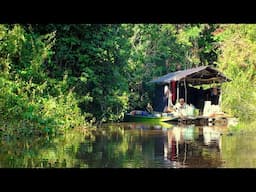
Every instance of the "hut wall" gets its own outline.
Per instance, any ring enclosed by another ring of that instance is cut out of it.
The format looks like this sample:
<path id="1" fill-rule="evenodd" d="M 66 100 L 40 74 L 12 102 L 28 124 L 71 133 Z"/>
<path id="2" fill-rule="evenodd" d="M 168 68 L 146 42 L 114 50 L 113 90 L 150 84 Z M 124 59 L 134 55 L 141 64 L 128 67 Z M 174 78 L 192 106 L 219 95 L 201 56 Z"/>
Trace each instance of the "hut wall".
<path id="1" fill-rule="evenodd" d="M 154 96 L 155 95 L 153 99 L 153 103 L 152 101 L 154 111 L 163 112 L 163 111 L 165 107 L 166 105 L 167 107 L 167 99 L 165 95 L 164 94 L 164 85 L 159 85 L 155 86 L 155 92 Z"/>

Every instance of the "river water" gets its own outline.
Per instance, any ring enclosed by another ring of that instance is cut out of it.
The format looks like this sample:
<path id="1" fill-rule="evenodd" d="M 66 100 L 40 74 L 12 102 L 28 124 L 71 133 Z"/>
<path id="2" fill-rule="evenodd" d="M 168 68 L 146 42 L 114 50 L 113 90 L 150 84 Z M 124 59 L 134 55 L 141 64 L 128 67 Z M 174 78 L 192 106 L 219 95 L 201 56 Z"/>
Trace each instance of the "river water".
<path id="1" fill-rule="evenodd" d="M 17 138 L 15 139 L 7 137 L 1 140 L 0 147 L 0 167 L 5 168 L 256 168 L 256 132 L 237 132 L 231 133 L 228 127 L 202 126 L 188 125 L 186 126 L 166 124 L 124 123 L 117 123 L 113 124 L 107 124 L 96 130 L 92 135 L 86 136 L 78 132 L 70 131 L 64 135 L 56 138 Z"/>

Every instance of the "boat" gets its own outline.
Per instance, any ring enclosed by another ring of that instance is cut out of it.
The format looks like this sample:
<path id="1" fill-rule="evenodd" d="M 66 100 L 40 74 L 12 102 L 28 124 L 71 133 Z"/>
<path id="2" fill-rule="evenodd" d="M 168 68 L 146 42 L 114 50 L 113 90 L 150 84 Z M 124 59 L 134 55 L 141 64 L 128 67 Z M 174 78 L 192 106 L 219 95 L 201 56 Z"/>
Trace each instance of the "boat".
<path id="1" fill-rule="evenodd" d="M 166 113 L 159 113 L 151 114 L 153 113 L 140 114 L 136 114 L 126 113 L 124 117 L 124 122 L 157 122 L 155 123 L 160 122 L 170 121 L 178 118 L 174 116 L 173 115 L 171 112 L 170 114 Z"/>

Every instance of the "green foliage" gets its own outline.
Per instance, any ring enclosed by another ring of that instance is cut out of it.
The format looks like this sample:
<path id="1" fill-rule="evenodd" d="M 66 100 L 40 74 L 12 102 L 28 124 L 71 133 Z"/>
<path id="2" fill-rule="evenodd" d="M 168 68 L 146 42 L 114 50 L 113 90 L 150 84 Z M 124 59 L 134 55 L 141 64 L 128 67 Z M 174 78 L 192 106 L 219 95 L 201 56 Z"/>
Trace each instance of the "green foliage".
<path id="1" fill-rule="evenodd" d="M 199 40 L 201 40 L 200 47 L 206 47 L 205 44 L 209 45 L 208 52 L 211 48 L 210 43 L 205 43 L 209 38 L 205 40 L 201 38 L 201 33 L 206 29 L 205 25 L 187 25 L 183 24 L 179 25 L 163 24 L 115 24 L 117 25 L 102 24 L 56 25 L 50 24 L 48 25 L 34 25 L 26 27 L 27 31 L 32 31 L 36 34 L 56 34 L 56 40 L 52 50 L 53 55 L 50 62 L 45 62 L 44 65 L 50 77 L 60 80 L 66 74 L 68 75 L 67 84 L 67 88 L 73 88 L 82 111 L 86 113 L 91 113 L 95 117 L 97 121 L 116 121 L 121 119 L 126 111 L 136 108 L 144 109 L 147 103 L 152 100 L 154 87 L 147 83 L 152 79 L 169 72 L 175 71 L 179 68 L 187 68 L 200 64 Z M 92 116 L 88 116 L 87 120 L 92 119 Z"/>
<path id="2" fill-rule="evenodd" d="M 136 108 L 145 109 L 146 103 L 151 102 L 154 95 L 154 85 L 147 83 L 152 79 L 173 71 L 204 65 L 215 65 L 233 81 L 223 84 L 223 99 L 222 106 L 225 111 L 244 121 L 251 121 L 256 114 L 256 91 L 255 87 L 256 79 L 256 25 L 242 24 L 225 25 L 209 24 L 77 24 L 15 25 L 0 25 L 0 133 L 7 138 L 14 135 L 33 136 L 46 136 L 67 133 L 68 129 L 83 125 L 87 122 L 96 122 L 117 121 L 121 120 L 125 112 Z M 111 156 L 111 160 L 123 157 L 126 152 L 133 153 L 137 156 L 141 155 L 140 147 L 133 146 L 134 152 L 127 147 L 131 139 L 124 137 L 123 142 L 115 141 L 109 145 L 112 151 L 118 146 L 116 152 Z M 47 157 L 52 164 L 57 158 L 64 162 L 66 158 L 71 158 L 66 154 L 57 154 L 46 150 L 39 153 L 32 151 L 26 151 L 31 157 L 35 155 L 40 158 Z M 122 129 L 117 133 L 113 133 L 113 137 L 122 137 Z M 232 130 L 244 129 L 246 125 L 240 124 Z M 76 145 L 83 141 L 83 137 L 77 135 Z M 13 153 L 8 162 L 15 162 Z M 70 160 L 70 166 L 75 166 L 77 162 Z M 29 165 L 24 167 L 43 167 L 40 165 Z M 66 142 L 74 137 L 67 135 Z M 101 147 L 106 143 L 102 142 L 98 145 Z M 75 153 L 77 153 L 78 145 L 75 146 Z M 87 146 L 87 152 L 93 149 Z M 139 168 L 139 163 L 133 166 Z M 63 160 L 59 157 L 63 155 Z"/>
<path id="3" fill-rule="evenodd" d="M 126 76 L 127 61 L 129 57 L 129 53 L 130 47 L 128 39 L 129 35 L 129 27 L 126 25 L 99 25 L 82 24 L 78 25 L 48 25 L 44 26 L 38 25 L 33 26 L 33 30 L 41 33 L 45 32 L 49 33 L 56 30 L 56 43 L 53 49 L 55 53 L 51 63 L 47 63 L 47 68 L 50 72 L 50 76 L 57 79 L 67 72 L 69 77 L 67 81 L 69 87 L 74 88 L 81 110 L 86 113 L 92 113 L 97 121 L 116 120 L 121 119 L 124 113 L 127 109 L 128 101 L 128 82 Z M 90 119 L 88 115 L 88 120 Z"/>
<path id="4" fill-rule="evenodd" d="M 218 28 L 218 25 L 216 24 L 205 24 L 204 23 L 203 28 L 198 39 L 198 52 L 200 59 L 200 63 L 204 65 L 214 65 L 215 67 L 218 58 L 219 50 L 219 45 L 218 43 L 219 41 L 220 40 L 215 38 L 214 34 Z"/>
<path id="5" fill-rule="evenodd" d="M 255 54 L 256 49 L 255 40 L 255 34 L 252 32 L 256 30 L 256 25 L 247 25 L 243 24 L 239 25 L 222 25 L 223 32 L 218 34 L 218 38 L 222 39 L 221 48 L 222 53 L 219 58 L 219 68 L 224 71 L 226 75 L 232 79 L 232 82 L 224 85 L 223 90 L 224 93 L 223 98 L 223 106 L 225 110 L 234 115 L 238 117 L 242 120 L 252 120 L 256 113 L 255 105 L 256 101 L 256 93 L 255 89 L 256 75 L 255 71 L 256 67 L 255 63 L 256 59 Z"/>
<path id="6" fill-rule="evenodd" d="M 219 67 L 234 80 L 224 91 L 232 92 L 236 82 L 242 83 L 246 90 L 253 89 L 247 81 L 254 81 L 254 68 L 255 58 L 252 56 L 255 50 L 254 43 L 255 37 L 254 33 L 255 27 L 251 25 L 237 29 L 237 25 L 193 24 L 64 24 L 37 25 L 0 25 L 0 32 L 0 51 L 1 89 L 5 94 L 1 94 L 1 109 L 4 113 L 3 118 L 8 119 L 11 115 L 17 119 L 24 119 L 35 122 L 46 122 L 53 127 L 57 124 L 69 127 L 75 126 L 83 117 L 87 121 L 95 122 L 116 121 L 121 120 L 125 112 L 136 108 L 145 109 L 146 103 L 151 102 L 154 95 L 154 86 L 148 82 L 157 77 L 178 70 L 203 65 L 216 65 L 217 57 L 220 53 Z M 241 116 L 239 112 L 243 111 L 242 105 L 249 106 L 248 116 L 253 115 L 254 95 L 248 101 L 246 94 L 241 97 L 235 94 L 233 99 L 224 98 L 223 104 L 226 110 L 230 110 L 234 114 Z M 242 97 L 242 104 L 240 107 L 233 104 L 239 102 Z M 222 41 L 221 53 L 219 49 L 218 41 Z M 229 28 L 223 33 L 218 33 L 224 28 Z M 235 41 L 241 49 L 236 49 Z M 245 55 L 236 56 L 241 53 Z M 71 119 L 68 123 L 66 119 Z"/>
<path id="7" fill-rule="evenodd" d="M 210 64 L 214 62 L 217 58 L 213 58 L 211 54 L 206 56 L 202 53 L 209 52 L 216 48 L 213 44 L 212 36 L 209 31 L 214 27 L 203 24 L 199 25 L 171 24 L 138 24 L 132 26 L 133 34 L 130 39 L 132 47 L 131 54 L 128 61 L 128 69 L 130 73 L 128 77 L 129 81 L 130 97 L 129 96 L 130 109 L 134 109 L 135 107 L 144 108 L 147 103 L 151 101 L 154 94 L 154 85 L 146 83 L 152 79 L 173 71 L 189 68 L 196 66 Z M 206 30 L 208 33 L 208 38 L 203 38 Z M 205 61 L 201 63 L 202 59 Z"/>
<path id="8" fill-rule="evenodd" d="M 10 26 L 4 25 L 0 25 L 0 37 L 3 42 L 0 46 L 1 53 L 0 90 L 0 113 L 1 125 L 5 127 L 4 130 L 11 135 L 16 133 L 28 135 L 35 134 L 54 134 L 62 132 L 69 128 L 84 124 L 84 117 L 81 113 L 74 93 L 67 85 L 67 78 L 65 75 L 63 80 L 58 80 L 52 79 L 47 76 L 47 72 L 44 65 L 46 61 L 49 61 L 52 54 L 51 48 L 54 44 L 55 38 L 55 33 L 51 33 L 44 35 L 40 35 L 36 33 L 27 32 L 19 25 Z"/>

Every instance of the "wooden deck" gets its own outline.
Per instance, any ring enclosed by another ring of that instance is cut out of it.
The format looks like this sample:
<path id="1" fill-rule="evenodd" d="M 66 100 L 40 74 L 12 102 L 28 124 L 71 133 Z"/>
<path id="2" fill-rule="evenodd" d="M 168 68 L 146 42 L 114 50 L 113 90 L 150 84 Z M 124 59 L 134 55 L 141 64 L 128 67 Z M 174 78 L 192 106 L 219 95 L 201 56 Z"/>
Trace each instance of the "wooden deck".
<path id="1" fill-rule="evenodd" d="M 220 125 L 224 126 L 228 125 L 228 118 L 223 116 L 224 117 L 212 117 L 202 116 L 198 116 L 196 117 L 190 117 L 180 118 L 178 119 L 178 123 L 183 124 L 195 124 L 197 126 L 214 125 Z"/>

